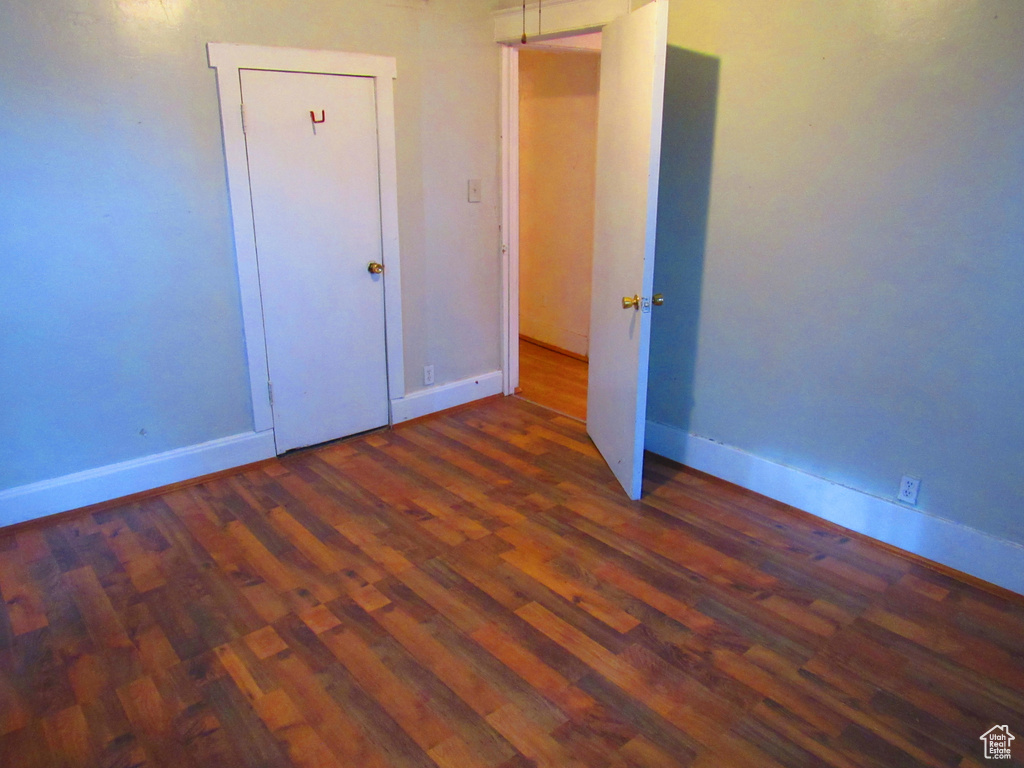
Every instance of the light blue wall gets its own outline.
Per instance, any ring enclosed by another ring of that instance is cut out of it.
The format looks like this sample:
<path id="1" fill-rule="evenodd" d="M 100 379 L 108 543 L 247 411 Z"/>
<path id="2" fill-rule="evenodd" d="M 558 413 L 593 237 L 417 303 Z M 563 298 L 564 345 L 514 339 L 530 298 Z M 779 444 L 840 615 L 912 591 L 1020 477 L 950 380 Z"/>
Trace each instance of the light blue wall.
<path id="1" fill-rule="evenodd" d="M 205 45 L 209 40 L 368 52 L 397 57 L 396 95 L 400 216 L 405 294 L 407 387 L 414 388 L 425 361 L 436 364 L 438 383 L 497 369 L 499 344 L 496 180 L 499 64 L 486 6 L 452 0 L 282 0 L 252 3 L 233 0 L 0 0 L 0 490 L 251 430 L 251 414 L 214 71 L 207 66 Z M 447 287 L 450 275 L 458 275 L 463 301 L 447 311 L 431 299 Z M 486 203 L 469 207 L 464 200 L 467 178 L 483 178 Z M 427 339 L 446 340 L 429 349 Z"/>
<path id="2" fill-rule="evenodd" d="M 706 56 L 718 70 L 712 95 L 669 73 L 664 136 L 693 155 L 685 163 L 674 153 L 663 158 L 655 288 L 687 297 L 653 322 L 650 418 L 890 500 L 903 473 L 922 478 L 919 509 L 1008 539 L 1024 542 L 1024 5 L 1014 0 L 824 3 L 807 0 L 680 0 L 671 7 L 670 45 Z M 710 162 L 709 185 L 680 175 L 700 171 Z M 708 120 L 714 122 L 713 142 L 699 141 Z M 698 113 L 670 109 L 673 100 L 691 105 Z M 704 232 L 691 212 L 708 210 Z"/>

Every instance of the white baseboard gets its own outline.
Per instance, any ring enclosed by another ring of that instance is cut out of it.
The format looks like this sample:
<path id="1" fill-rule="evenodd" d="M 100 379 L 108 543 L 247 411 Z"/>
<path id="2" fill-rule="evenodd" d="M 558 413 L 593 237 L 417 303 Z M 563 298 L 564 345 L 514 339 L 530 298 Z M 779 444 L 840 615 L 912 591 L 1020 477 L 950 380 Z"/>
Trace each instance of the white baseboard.
<path id="1" fill-rule="evenodd" d="M 273 430 L 241 434 L 18 487 L 0 491 L 0 527 L 35 519 L 118 498 L 276 456 Z M 421 391 L 392 401 L 393 422 L 397 423 L 500 393 L 502 389 L 502 373 L 497 371 Z"/>
<path id="2" fill-rule="evenodd" d="M 502 371 L 494 371 L 482 375 L 415 392 L 402 398 L 392 400 L 392 423 L 396 424 L 467 403 L 486 397 L 502 393 Z"/>
<path id="3" fill-rule="evenodd" d="M 852 530 L 1024 595 L 1024 546 L 924 512 L 838 484 L 795 468 L 779 464 L 664 424 L 647 421 L 645 448 L 652 452 L 802 510 Z"/>
<path id="4" fill-rule="evenodd" d="M 272 457 L 276 454 L 273 433 L 269 430 L 236 435 L 31 484 L 0 491 L 0 527 L 30 520 L 118 498 Z"/>

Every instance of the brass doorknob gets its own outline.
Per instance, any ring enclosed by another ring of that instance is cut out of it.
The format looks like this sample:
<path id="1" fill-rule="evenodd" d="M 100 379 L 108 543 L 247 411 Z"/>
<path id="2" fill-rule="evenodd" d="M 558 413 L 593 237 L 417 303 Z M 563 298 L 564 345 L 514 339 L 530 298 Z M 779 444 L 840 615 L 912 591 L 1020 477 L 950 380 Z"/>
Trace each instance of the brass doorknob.
<path id="1" fill-rule="evenodd" d="M 372 274 L 382 274 L 384 271 L 384 267 L 382 264 L 375 262 L 370 262 L 367 268 L 368 272 Z"/>
<path id="2" fill-rule="evenodd" d="M 652 304 L 656 306 L 662 306 L 665 300 L 663 294 L 654 294 L 652 298 Z"/>
<path id="3" fill-rule="evenodd" d="M 632 308 L 636 310 L 640 308 L 640 298 L 637 294 L 631 297 L 625 295 L 622 300 L 622 308 L 627 309 Z"/>

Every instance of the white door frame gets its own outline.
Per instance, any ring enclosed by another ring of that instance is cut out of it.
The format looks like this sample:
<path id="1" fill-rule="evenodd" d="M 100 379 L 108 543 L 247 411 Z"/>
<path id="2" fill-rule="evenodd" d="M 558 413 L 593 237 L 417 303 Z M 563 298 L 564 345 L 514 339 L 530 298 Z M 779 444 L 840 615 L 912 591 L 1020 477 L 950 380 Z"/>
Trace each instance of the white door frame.
<path id="1" fill-rule="evenodd" d="M 516 26 L 522 20 L 520 8 L 495 12 L 495 41 L 502 44 L 501 88 L 501 197 L 502 201 L 501 226 L 502 235 L 501 264 L 503 317 L 502 322 L 502 353 L 503 391 L 505 395 L 513 394 L 519 384 L 519 85 L 519 52 L 521 28 Z M 544 34 L 533 40 L 546 42 L 599 29 L 612 20 L 630 12 L 631 0 L 564 0 L 552 3 L 545 3 Z M 539 9 L 536 2 L 527 5 L 527 18 L 532 19 Z"/>
<path id="2" fill-rule="evenodd" d="M 504 43 L 502 47 L 501 87 L 502 153 L 501 178 L 502 219 L 501 275 L 502 279 L 503 326 L 502 349 L 503 393 L 508 396 L 514 393 L 519 384 L 519 194 L 519 81 L 518 48 Z"/>
<path id="3" fill-rule="evenodd" d="M 234 236 L 255 432 L 273 429 L 273 415 L 269 398 L 267 356 L 243 120 L 240 69 L 250 69 L 373 77 L 376 106 L 380 192 L 382 256 L 387 268 L 384 274 L 385 312 L 385 338 L 388 376 L 389 421 L 393 421 L 394 403 L 404 396 L 404 376 L 397 190 L 397 169 L 393 96 L 393 82 L 396 77 L 395 58 L 374 55 L 211 42 L 208 46 L 209 65 L 216 70 Z"/>

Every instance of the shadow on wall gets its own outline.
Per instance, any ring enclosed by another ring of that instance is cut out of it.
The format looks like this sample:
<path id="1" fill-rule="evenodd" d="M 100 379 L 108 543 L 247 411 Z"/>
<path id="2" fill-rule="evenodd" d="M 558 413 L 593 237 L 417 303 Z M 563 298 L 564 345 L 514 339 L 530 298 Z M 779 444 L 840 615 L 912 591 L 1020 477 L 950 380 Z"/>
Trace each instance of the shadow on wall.
<path id="1" fill-rule="evenodd" d="M 667 51 L 657 224 L 654 289 L 666 296 L 665 305 L 652 313 L 652 327 L 647 418 L 688 431 L 693 402 L 694 378 L 710 194 L 712 161 L 720 63 L 719 59 L 669 45 Z"/>

